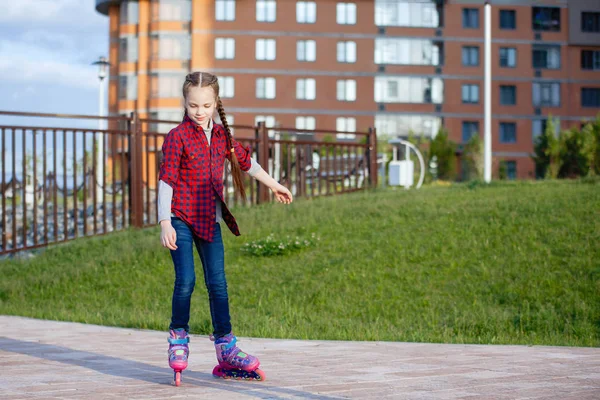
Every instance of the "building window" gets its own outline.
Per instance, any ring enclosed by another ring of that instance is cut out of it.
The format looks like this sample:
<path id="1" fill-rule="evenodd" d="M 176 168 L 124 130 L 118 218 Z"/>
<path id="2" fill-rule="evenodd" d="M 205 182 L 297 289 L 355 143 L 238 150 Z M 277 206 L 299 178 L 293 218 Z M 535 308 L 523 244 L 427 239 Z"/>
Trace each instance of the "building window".
<path id="1" fill-rule="evenodd" d="M 315 130 L 316 122 L 315 123 L 315 118 L 310 116 L 298 116 L 295 121 L 295 125 L 296 129 L 307 130 Z"/>
<path id="2" fill-rule="evenodd" d="M 150 75 L 150 96 L 153 98 L 176 98 L 181 96 L 181 89 L 184 79 L 181 74 L 168 74 L 154 73 Z"/>
<path id="3" fill-rule="evenodd" d="M 405 1 L 375 0 L 375 24 L 378 26 L 392 26 L 415 27 L 436 28 L 440 26 L 440 10 L 435 2 L 419 2 Z"/>
<path id="4" fill-rule="evenodd" d="M 479 122 L 475 121 L 463 121 L 462 124 L 462 142 L 468 142 L 471 138 L 472 137 L 478 134 L 479 130 Z"/>
<path id="5" fill-rule="evenodd" d="M 462 8 L 462 24 L 463 28 L 475 29 L 479 29 L 479 10 L 475 8 Z"/>
<path id="6" fill-rule="evenodd" d="M 408 136 L 410 132 L 425 137 L 435 137 L 442 124 L 441 118 L 437 117 L 417 115 L 399 115 L 377 114 L 375 118 L 375 126 L 377 130 L 378 137 L 387 137 Z"/>
<path id="7" fill-rule="evenodd" d="M 500 10 L 500 29 L 508 30 L 512 30 L 516 29 L 516 11 L 514 10 Z"/>
<path id="8" fill-rule="evenodd" d="M 215 38 L 215 59 L 234 59 L 235 55 L 235 39 L 231 38 Z"/>
<path id="9" fill-rule="evenodd" d="M 259 115 L 255 116 L 255 125 L 258 125 L 259 122 L 263 122 L 266 128 L 273 128 L 276 126 L 276 120 L 274 116 L 266 115 Z M 273 129 L 269 129 L 267 132 L 269 137 L 274 137 L 274 131 Z"/>
<path id="10" fill-rule="evenodd" d="M 133 36 L 122 38 L 120 40 L 119 57 L 121 62 L 134 62 L 138 60 L 138 38 Z"/>
<path id="11" fill-rule="evenodd" d="M 215 19 L 218 21 L 235 21 L 235 8 L 236 4 L 235 0 L 216 0 L 215 5 Z"/>
<path id="12" fill-rule="evenodd" d="M 351 79 L 347 80 L 337 80 L 337 100 L 342 101 L 356 101 L 356 81 Z"/>
<path id="13" fill-rule="evenodd" d="M 443 42 L 434 42 L 430 40 L 426 40 L 379 38 L 375 38 L 375 53 L 374 58 L 376 64 L 413 65 L 432 65 L 434 66 L 441 65 L 443 46 Z"/>
<path id="14" fill-rule="evenodd" d="M 316 83 L 315 79 L 296 79 L 296 98 L 302 100 L 314 100 L 316 97 Z"/>
<path id="15" fill-rule="evenodd" d="M 261 99 L 274 99 L 276 91 L 276 83 L 275 78 L 271 77 L 266 78 L 256 78 L 256 98 Z"/>
<path id="16" fill-rule="evenodd" d="M 256 60 L 275 60 L 276 56 L 276 43 L 275 39 L 256 39 L 256 48 L 255 50 Z"/>
<path id="17" fill-rule="evenodd" d="M 137 100 L 137 76 L 133 75 L 128 75 L 126 76 L 119 76 L 119 99 L 128 100 Z"/>
<path id="18" fill-rule="evenodd" d="M 123 1 L 120 5 L 120 24 L 138 24 L 139 20 L 139 16 L 138 1 Z"/>
<path id="19" fill-rule="evenodd" d="M 501 85 L 500 88 L 500 104 L 503 105 L 516 105 L 516 86 L 512 85 Z"/>
<path id="20" fill-rule="evenodd" d="M 462 84 L 462 102 L 466 104 L 475 104 L 479 103 L 479 85 L 475 84 Z"/>
<path id="21" fill-rule="evenodd" d="M 356 43 L 353 41 L 343 41 L 337 43 L 337 61 L 343 63 L 356 63 Z"/>
<path id="22" fill-rule="evenodd" d="M 173 122 L 162 122 L 164 123 L 153 122 L 149 124 L 149 129 L 151 132 L 168 133 L 172 129 L 176 127 L 181 121 L 181 111 L 162 111 L 158 112 L 153 112 L 149 113 L 149 119 L 154 120 L 169 121 Z M 125 126 L 123 130 L 128 130 Z"/>
<path id="23" fill-rule="evenodd" d="M 234 77 L 228 76 L 218 76 L 219 90 L 219 97 L 224 98 L 233 98 L 235 93 L 235 82 Z"/>
<path id="24" fill-rule="evenodd" d="M 536 107 L 556 107 L 560 106 L 560 83 L 548 83 L 534 82 L 532 86 L 533 98 L 533 105 Z"/>
<path id="25" fill-rule="evenodd" d="M 600 51 L 582 50 L 581 53 L 581 68 L 585 70 L 600 70 Z"/>
<path id="26" fill-rule="evenodd" d="M 532 121 L 532 138 L 534 143 L 538 136 L 542 135 L 546 131 L 548 120 L 544 119 L 542 120 L 536 120 Z M 558 117 L 554 119 L 555 135 L 558 136 L 561 128 L 560 124 L 560 120 Z"/>
<path id="27" fill-rule="evenodd" d="M 316 42 L 313 40 L 298 40 L 297 43 L 297 60 L 299 61 L 312 62 L 316 61 Z"/>
<path id="28" fill-rule="evenodd" d="M 516 134 L 516 123 L 500 122 L 500 143 L 516 143 L 517 139 Z"/>
<path id="29" fill-rule="evenodd" d="M 560 8 L 554 7 L 533 7 L 532 12 L 532 29 L 539 31 L 560 31 Z"/>
<path id="30" fill-rule="evenodd" d="M 506 176 L 508 180 L 515 180 L 517 176 L 516 161 L 501 161 L 504 163 L 506 170 Z"/>
<path id="31" fill-rule="evenodd" d="M 400 77 L 395 77 L 385 76 L 385 77 L 375 77 L 375 91 L 374 98 L 376 103 L 430 103 L 441 104 L 443 101 L 443 82 L 441 78 Z"/>
<path id="32" fill-rule="evenodd" d="M 500 65 L 501 67 L 512 68 L 516 67 L 516 48 L 501 47 L 500 50 Z"/>
<path id="33" fill-rule="evenodd" d="M 338 117 L 336 120 L 336 131 L 341 132 L 356 132 L 356 119 L 354 118 Z M 339 139 L 355 139 L 356 135 L 352 133 L 339 133 L 335 135 Z"/>
<path id="34" fill-rule="evenodd" d="M 298 1 L 296 4 L 296 18 L 298 23 L 316 23 L 316 3 L 313 1 Z"/>
<path id="35" fill-rule="evenodd" d="M 336 12 L 336 18 L 337 24 L 346 25 L 344 24 L 352 25 L 356 24 L 356 13 L 357 9 L 355 3 L 337 3 Z"/>
<path id="36" fill-rule="evenodd" d="M 600 33 L 600 12 L 582 12 L 581 24 L 581 28 L 583 32 L 587 32 Z"/>
<path id="37" fill-rule="evenodd" d="M 561 55 L 559 46 L 548 46 L 534 45 L 532 50 L 533 68 L 550 69 L 560 69 L 560 61 Z"/>
<path id="38" fill-rule="evenodd" d="M 462 46 L 462 66 L 479 66 L 479 47 L 475 46 Z"/>
<path id="39" fill-rule="evenodd" d="M 152 16 L 152 21 L 180 21 L 185 22 L 191 20 L 191 0 L 153 0 L 151 4 Z"/>
<path id="40" fill-rule="evenodd" d="M 256 0 L 256 21 L 261 22 L 276 22 L 276 0 Z"/>
<path id="41" fill-rule="evenodd" d="M 187 60 L 191 59 L 191 50 L 190 35 L 186 34 L 181 34 L 171 33 L 173 34 L 155 35 L 151 35 L 151 59 L 156 60 Z"/>
<path id="42" fill-rule="evenodd" d="M 581 88 L 581 103 L 582 107 L 589 107 L 600 108 L 600 88 Z"/>

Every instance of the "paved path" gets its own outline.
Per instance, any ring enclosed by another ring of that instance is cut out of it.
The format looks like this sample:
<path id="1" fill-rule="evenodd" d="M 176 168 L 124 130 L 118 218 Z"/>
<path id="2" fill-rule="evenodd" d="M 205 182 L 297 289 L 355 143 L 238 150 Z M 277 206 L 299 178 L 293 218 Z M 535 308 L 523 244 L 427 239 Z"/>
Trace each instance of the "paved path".
<path id="1" fill-rule="evenodd" d="M 214 347 L 206 336 L 192 335 L 189 369 L 185 371 L 181 388 L 171 386 L 172 370 L 167 366 L 166 353 L 167 345 L 165 332 L 115 328 L 5 316 L 0 316 L 0 398 L 4 400 L 21 399 L 158 399 L 177 398 L 208 399 L 383 399 L 600 399 L 600 349 L 592 348 L 425 344 L 413 343 L 278 340 L 240 338 L 240 348 L 259 356 L 268 380 L 264 382 L 227 381 L 213 378 L 211 372 L 215 362 Z"/>

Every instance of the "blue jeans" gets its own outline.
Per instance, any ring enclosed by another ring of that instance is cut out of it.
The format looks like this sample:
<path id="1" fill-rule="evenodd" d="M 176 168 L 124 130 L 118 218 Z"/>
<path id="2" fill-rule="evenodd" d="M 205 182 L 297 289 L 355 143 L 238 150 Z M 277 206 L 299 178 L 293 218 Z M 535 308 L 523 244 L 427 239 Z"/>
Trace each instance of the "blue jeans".
<path id="1" fill-rule="evenodd" d="M 231 332 L 231 327 L 228 298 L 227 285 L 224 268 L 224 249 L 220 225 L 215 222 L 213 241 L 208 242 L 194 235 L 190 227 L 179 218 L 172 217 L 172 225 L 176 232 L 176 240 L 177 250 L 170 250 L 173 261 L 175 272 L 175 280 L 172 301 L 172 317 L 169 329 L 183 328 L 189 332 L 190 306 L 191 297 L 195 286 L 195 271 L 193 253 L 194 244 L 202 263 L 205 283 L 208 291 L 210 311 L 215 338 L 219 338 Z"/>

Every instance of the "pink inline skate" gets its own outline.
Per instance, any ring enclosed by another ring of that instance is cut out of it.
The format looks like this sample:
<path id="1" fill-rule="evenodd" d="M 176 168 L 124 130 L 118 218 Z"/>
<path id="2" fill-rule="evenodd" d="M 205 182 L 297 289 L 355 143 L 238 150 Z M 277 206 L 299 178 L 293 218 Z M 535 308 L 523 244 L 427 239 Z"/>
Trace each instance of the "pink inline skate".
<path id="1" fill-rule="evenodd" d="M 174 384 L 179 387 L 181 383 L 181 377 L 182 371 L 186 369 L 188 365 L 189 347 L 188 348 L 189 337 L 185 329 L 181 328 L 180 329 L 170 330 L 170 337 L 168 338 L 169 346 L 168 353 L 169 365 L 174 371 Z"/>
<path id="2" fill-rule="evenodd" d="M 237 338 L 231 333 L 216 340 L 215 345 L 216 353 L 219 364 L 213 370 L 213 376 L 226 379 L 251 380 L 264 381 L 266 377 L 263 371 L 259 369 L 260 363 L 256 357 L 243 352 L 236 346 Z"/>

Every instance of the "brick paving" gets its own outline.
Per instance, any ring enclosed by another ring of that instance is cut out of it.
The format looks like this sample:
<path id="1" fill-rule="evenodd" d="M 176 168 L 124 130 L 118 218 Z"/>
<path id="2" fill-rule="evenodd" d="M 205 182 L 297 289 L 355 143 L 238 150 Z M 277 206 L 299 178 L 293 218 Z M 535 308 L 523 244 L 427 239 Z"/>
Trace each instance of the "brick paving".
<path id="1" fill-rule="evenodd" d="M 4 400 L 23 399 L 214 399 L 535 399 L 600 399 L 600 349 L 568 347 L 427 344 L 421 343 L 321 341 L 239 338 L 240 348 L 259 357 L 268 379 L 264 382 L 227 381 L 211 377 L 215 358 L 213 345 L 206 336 L 192 335 L 189 368 L 184 372 L 182 387 L 171 386 L 172 375 L 166 359 L 167 332 L 118 328 L 6 316 L 0 316 L 0 398 Z"/>

